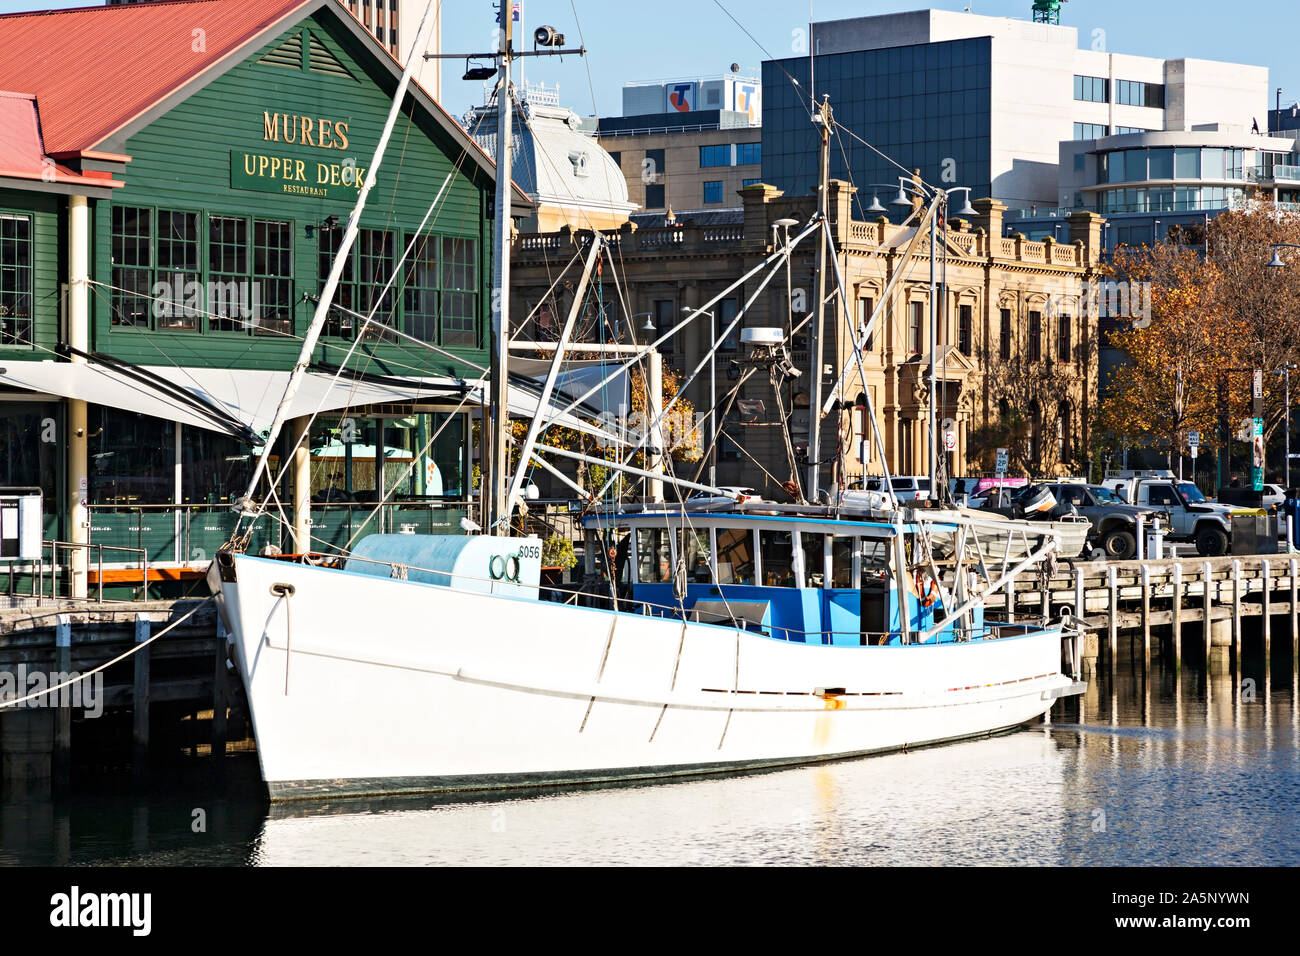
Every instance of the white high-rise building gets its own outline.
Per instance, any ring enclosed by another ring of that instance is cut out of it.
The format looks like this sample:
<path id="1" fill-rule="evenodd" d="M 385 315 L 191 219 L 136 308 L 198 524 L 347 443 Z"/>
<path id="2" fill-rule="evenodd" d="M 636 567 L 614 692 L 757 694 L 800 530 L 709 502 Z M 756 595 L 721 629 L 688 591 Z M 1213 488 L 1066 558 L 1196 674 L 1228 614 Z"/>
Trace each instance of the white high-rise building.
<path id="1" fill-rule="evenodd" d="M 814 95 L 830 94 L 837 119 L 905 165 L 920 168 L 927 181 L 944 182 L 945 164 L 956 167 L 958 181 L 1017 208 L 1057 204 L 1060 142 L 1145 131 L 1182 131 L 1209 124 L 1264 128 L 1271 103 L 1267 67 L 1193 59 L 1158 59 L 1110 51 L 1104 31 L 1095 30 L 1081 38 L 1077 27 L 938 10 L 920 11 L 817 23 L 813 26 Z M 790 191 L 802 193 L 816 168 L 803 154 L 816 148 L 807 115 L 809 59 L 806 55 L 763 64 L 764 178 Z M 889 180 L 890 170 L 865 153 L 849 172 L 856 183 Z M 804 86 L 796 90 L 785 75 L 788 71 Z"/>

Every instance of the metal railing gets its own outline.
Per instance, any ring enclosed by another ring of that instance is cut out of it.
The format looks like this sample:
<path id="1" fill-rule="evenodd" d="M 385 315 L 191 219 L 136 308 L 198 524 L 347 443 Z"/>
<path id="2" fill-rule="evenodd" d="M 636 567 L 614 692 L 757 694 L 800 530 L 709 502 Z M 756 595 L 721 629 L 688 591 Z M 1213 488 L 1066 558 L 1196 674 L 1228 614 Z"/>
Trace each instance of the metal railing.
<path id="1" fill-rule="evenodd" d="M 85 550 L 89 561 L 89 551 L 96 551 L 98 571 L 97 575 L 98 603 L 104 603 L 104 550 L 130 552 L 139 555 L 140 577 L 143 597 L 147 598 L 149 562 L 147 552 L 143 549 L 92 543 L 79 543 L 54 540 L 42 540 L 41 555 L 36 562 L 32 586 L 32 596 L 40 607 L 45 598 L 45 575 L 46 565 L 45 556 L 46 548 L 50 550 L 49 576 L 50 580 L 50 596 L 51 601 L 59 599 L 58 587 L 60 570 L 59 551 Z M 16 570 L 15 563 L 11 562 L 9 570 L 9 597 L 16 596 L 15 578 Z"/>
<path id="2" fill-rule="evenodd" d="M 90 506 L 90 541 L 106 547 L 146 552 L 151 564 L 191 564 L 209 560 L 231 536 L 239 516 L 227 505 L 111 504 Z M 314 502 L 311 507 L 312 550 L 344 548 L 353 537 L 386 532 L 399 532 L 406 526 L 419 533 L 459 533 L 459 518 L 468 516 L 469 503 L 442 501 L 399 501 L 378 505 L 356 502 L 334 503 Z M 287 551 L 291 533 L 275 514 L 267 514 L 256 520 L 248 550 L 253 553 L 269 546 Z M 286 512 L 285 518 L 292 520 L 292 513 Z"/>

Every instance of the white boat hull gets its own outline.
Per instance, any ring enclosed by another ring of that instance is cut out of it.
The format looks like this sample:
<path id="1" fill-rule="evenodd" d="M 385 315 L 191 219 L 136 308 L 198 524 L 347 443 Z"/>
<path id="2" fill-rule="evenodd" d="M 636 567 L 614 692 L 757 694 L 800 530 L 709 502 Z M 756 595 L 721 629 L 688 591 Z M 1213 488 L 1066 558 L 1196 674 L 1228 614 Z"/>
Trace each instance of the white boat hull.
<path id="1" fill-rule="evenodd" d="M 786 765 L 909 748 L 992 733 L 1036 719 L 1078 685 L 1061 673 L 1061 636 L 1058 629 L 971 643 L 898 647 L 822 647 L 780 641 L 736 629 L 520 599 L 346 573 L 274 560 L 237 556 L 219 594 L 248 696 L 263 775 L 273 799 L 494 788 L 620 780 Z M 276 584 L 293 588 L 289 598 L 273 595 Z"/>

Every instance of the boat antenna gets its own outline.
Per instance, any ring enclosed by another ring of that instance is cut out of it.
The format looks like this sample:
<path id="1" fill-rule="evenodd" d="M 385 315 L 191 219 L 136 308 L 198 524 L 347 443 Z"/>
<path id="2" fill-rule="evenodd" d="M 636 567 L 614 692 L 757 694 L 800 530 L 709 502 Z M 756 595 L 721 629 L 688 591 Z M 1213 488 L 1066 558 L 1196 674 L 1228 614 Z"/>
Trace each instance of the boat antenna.
<path id="1" fill-rule="evenodd" d="M 510 479 L 509 466 L 508 345 L 509 328 L 512 159 L 513 106 L 514 92 L 511 88 L 511 68 L 513 60 L 530 56 L 585 55 L 585 46 L 565 49 L 565 36 L 550 26 L 539 26 L 533 33 L 534 49 L 517 51 L 513 49 L 514 21 L 512 0 L 502 0 L 497 4 L 498 50 L 486 53 L 423 54 L 424 59 L 459 59 L 494 60 L 497 66 L 495 159 L 494 240 L 489 377 L 489 403 L 482 431 L 485 467 L 483 477 L 483 526 L 487 534 L 503 533 L 511 512 L 507 483 Z M 484 79 L 468 71 L 466 79 Z"/>

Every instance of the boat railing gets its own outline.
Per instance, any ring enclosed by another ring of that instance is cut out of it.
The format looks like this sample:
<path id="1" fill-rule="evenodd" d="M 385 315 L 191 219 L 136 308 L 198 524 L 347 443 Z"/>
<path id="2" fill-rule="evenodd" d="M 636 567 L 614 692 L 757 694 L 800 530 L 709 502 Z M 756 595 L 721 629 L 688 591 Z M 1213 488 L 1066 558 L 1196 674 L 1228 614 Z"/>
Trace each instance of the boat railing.
<path id="1" fill-rule="evenodd" d="M 829 630 L 810 630 L 771 623 L 752 622 L 736 616 L 714 621 L 691 620 L 695 609 L 682 604 L 670 604 L 608 594 L 586 589 L 544 584 L 539 585 L 540 599 L 556 603 L 575 604 L 585 600 L 594 605 L 654 617 L 673 619 L 763 633 L 775 639 L 806 644 L 834 645 L 838 636 L 860 641 L 865 637 L 868 644 L 882 644 L 899 635 L 899 631 Z M 350 554 L 348 561 L 388 567 L 394 578 L 409 578 L 411 571 L 449 578 L 453 575 L 461 580 L 485 583 L 499 583 L 486 576 L 475 576 L 443 569 L 433 569 Z M 987 639 L 1008 627 L 1033 629 L 1038 626 L 1027 622 L 1017 622 L 1013 625 L 1004 622 L 986 621 L 982 627 L 964 627 L 956 621 L 954 628 L 959 641 Z M 314 563 L 326 555 L 292 555 L 289 560 Z"/>

